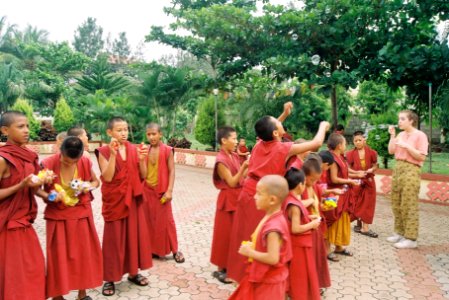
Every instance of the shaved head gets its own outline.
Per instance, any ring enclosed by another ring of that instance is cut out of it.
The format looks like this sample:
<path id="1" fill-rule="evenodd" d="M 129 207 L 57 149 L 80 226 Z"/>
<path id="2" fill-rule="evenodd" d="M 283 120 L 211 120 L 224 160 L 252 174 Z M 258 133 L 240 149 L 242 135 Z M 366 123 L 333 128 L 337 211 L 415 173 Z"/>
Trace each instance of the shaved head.
<path id="1" fill-rule="evenodd" d="M 289 192 L 289 189 L 287 181 L 285 178 L 279 175 L 266 175 L 260 179 L 259 184 L 263 186 L 268 194 L 271 196 L 275 196 L 279 201 L 279 203 L 282 203 L 287 196 Z"/>
<path id="2" fill-rule="evenodd" d="M 0 126 L 10 127 L 15 121 L 17 118 L 21 117 L 25 117 L 27 116 L 23 113 L 19 111 L 8 111 L 4 113 L 1 115 Z"/>
<path id="3" fill-rule="evenodd" d="M 161 126 L 158 124 L 153 122 L 146 125 L 146 127 L 147 131 L 149 129 L 155 129 L 159 132 L 161 132 Z"/>

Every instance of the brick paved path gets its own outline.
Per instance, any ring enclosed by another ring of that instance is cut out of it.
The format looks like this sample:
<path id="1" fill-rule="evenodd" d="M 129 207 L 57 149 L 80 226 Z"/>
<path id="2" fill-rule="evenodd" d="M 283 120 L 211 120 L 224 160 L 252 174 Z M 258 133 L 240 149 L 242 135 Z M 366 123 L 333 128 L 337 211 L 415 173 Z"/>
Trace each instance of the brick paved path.
<path id="1" fill-rule="evenodd" d="M 388 200 L 379 196 L 375 222 L 372 228 L 381 235 L 378 240 L 359 235 L 353 235 L 350 249 L 355 253 L 354 257 L 344 257 L 339 263 L 330 263 L 332 282 L 332 287 L 326 291 L 324 299 L 436 299 L 449 299 L 449 206 L 439 206 L 428 204 L 421 204 L 420 246 L 418 250 L 395 250 L 384 238 L 391 233 L 392 223 L 392 216 Z M 177 224 L 180 248 L 186 257 L 185 264 L 176 264 L 170 256 L 166 261 L 155 260 L 153 269 L 141 273 L 149 278 L 151 284 L 147 287 L 139 287 L 129 284 L 124 276 L 124 281 L 116 285 L 116 295 L 112 297 L 101 296 L 101 287 L 88 292 L 93 299 L 226 299 L 235 287 L 231 285 L 223 285 L 211 277 L 211 272 L 216 269 L 209 262 L 213 220 L 217 192 L 211 183 L 211 171 L 203 169 L 177 165 L 174 195 L 174 213 Z M 97 229 L 101 241 L 103 228 L 103 221 L 101 215 L 101 196 L 97 189 L 93 206 Z M 42 205 L 35 227 L 38 232 L 43 247 L 45 247 L 45 224 L 42 218 Z M 72 292 L 66 299 L 76 299 L 76 294 Z"/>

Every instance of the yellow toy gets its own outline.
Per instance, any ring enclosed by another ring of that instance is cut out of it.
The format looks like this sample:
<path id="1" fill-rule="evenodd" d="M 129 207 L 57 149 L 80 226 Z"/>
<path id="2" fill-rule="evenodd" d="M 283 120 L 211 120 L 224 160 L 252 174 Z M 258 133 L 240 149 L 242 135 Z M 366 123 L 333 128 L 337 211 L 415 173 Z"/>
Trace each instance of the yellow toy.
<path id="1" fill-rule="evenodd" d="M 337 207 L 337 198 L 335 197 L 328 197 L 327 199 L 326 197 L 322 207 L 324 211 L 325 210 L 326 211 L 334 209 Z"/>
<path id="2" fill-rule="evenodd" d="M 161 204 L 165 204 L 167 201 L 166 197 L 164 195 L 160 200 Z"/>
<path id="3" fill-rule="evenodd" d="M 60 196 L 61 194 L 62 202 L 67 206 L 75 206 L 79 201 L 79 199 L 75 197 L 72 197 L 69 195 L 67 193 L 62 187 L 61 185 L 57 184 L 55 184 L 54 187 L 56 191 Z"/>
<path id="4" fill-rule="evenodd" d="M 48 184 L 53 182 L 54 178 L 56 178 L 57 177 L 52 170 L 47 169 L 43 169 L 42 171 L 41 169 L 37 175 L 33 175 L 32 180 L 35 183 L 41 182 L 42 183 Z"/>

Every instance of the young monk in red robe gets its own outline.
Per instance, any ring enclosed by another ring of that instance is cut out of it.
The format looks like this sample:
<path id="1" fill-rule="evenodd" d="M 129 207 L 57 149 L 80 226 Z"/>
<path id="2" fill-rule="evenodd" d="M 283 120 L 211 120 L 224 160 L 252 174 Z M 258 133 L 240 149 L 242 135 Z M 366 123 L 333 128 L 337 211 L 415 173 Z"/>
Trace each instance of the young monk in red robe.
<path id="1" fill-rule="evenodd" d="M 241 166 L 238 154 L 234 152 L 237 142 L 237 134 L 234 128 L 226 126 L 219 129 L 217 133 L 217 139 L 220 144 L 220 150 L 216 158 L 213 175 L 213 181 L 216 188 L 220 190 L 217 200 L 210 260 L 212 264 L 217 266 L 218 270 L 213 272 L 213 276 L 223 283 L 231 283 L 232 281 L 227 280 L 227 276 L 226 272 L 227 268 L 231 230 L 238 197 L 241 191 L 243 180 L 248 164 L 246 159 Z"/>
<path id="2" fill-rule="evenodd" d="M 240 138 L 239 143 L 237 149 L 237 153 L 239 156 L 240 162 L 242 165 L 244 161 L 248 160 L 248 156 L 251 154 L 246 146 L 246 141 L 244 138 Z"/>
<path id="3" fill-rule="evenodd" d="M 320 291 L 315 254 L 317 245 L 314 243 L 313 232 L 316 232 L 321 222 L 321 218 L 315 214 L 310 214 L 301 200 L 301 196 L 305 190 L 305 176 L 304 172 L 293 167 L 287 171 L 285 177 L 288 183 L 290 192 L 284 203 L 283 208 L 284 214 L 288 222 L 291 236 L 293 257 L 289 265 L 289 295 L 292 300 L 299 299 L 320 300 Z"/>
<path id="4" fill-rule="evenodd" d="M 84 149 L 83 156 L 84 156 L 90 159 L 90 155 L 88 151 L 89 149 L 89 141 L 87 133 L 85 129 L 80 127 L 71 127 L 67 132 L 67 136 L 75 136 L 81 139 L 82 143 L 83 141 Z"/>
<path id="5" fill-rule="evenodd" d="M 152 252 L 155 257 L 163 257 L 172 252 L 174 258 L 177 263 L 183 263 L 185 259 L 182 253 L 178 249 L 178 244 L 176 227 L 172 211 L 172 194 L 174 185 L 175 173 L 173 149 L 161 142 L 162 134 L 160 126 L 155 123 L 149 123 L 146 128 L 146 133 L 147 139 L 150 144 L 149 150 L 144 146 L 145 151 L 139 158 L 143 162 L 140 169 L 141 175 L 145 180 L 143 192 L 147 207 L 146 212 L 148 216 L 152 245 Z"/>
<path id="6" fill-rule="evenodd" d="M 91 203 L 93 196 L 89 190 L 99 187 L 99 182 L 93 170 L 91 160 L 83 156 L 84 148 L 83 142 L 78 137 L 68 136 L 62 143 L 59 154 L 55 154 L 44 159 L 40 165 L 45 169 L 52 170 L 56 176 L 51 184 L 45 185 L 45 191 L 39 191 L 38 195 L 42 197 L 47 204 L 44 214 L 46 221 L 47 275 L 47 296 L 57 300 L 65 299 L 61 296 L 67 294 L 72 290 L 79 290 L 77 299 L 84 300 L 93 299 L 86 294 L 86 289 L 93 288 L 102 285 L 103 265 L 101 249 L 93 218 Z M 59 184 L 64 190 L 67 196 L 79 199 L 75 206 L 67 206 L 63 201 L 63 193 L 59 193 L 55 201 L 48 201 L 49 194 L 54 188 L 54 184 Z M 70 184 L 74 178 L 89 183 L 89 189 L 76 196 Z"/>
<path id="7" fill-rule="evenodd" d="M 278 175 L 266 175 L 257 184 L 256 188 L 255 201 L 257 209 L 265 212 L 265 215 L 255 229 L 251 237 L 251 241 L 243 242 L 238 251 L 242 256 L 247 257 L 248 264 L 246 275 L 241 281 L 239 286 L 229 299 L 254 300 L 263 300 L 284 299 L 288 284 L 288 268 L 287 263 L 292 257 L 292 252 L 290 236 L 287 222 L 282 211 L 282 204 L 288 194 L 288 183 L 284 178 Z"/>
<path id="8" fill-rule="evenodd" d="M 29 139 L 29 124 L 25 115 L 20 112 L 4 112 L 1 117 L 0 124 L 2 133 L 7 136 L 7 143 L 0 148 L 0 284 L 0 299 L 9 300 L 45 300 L 45 273 L 44 256 L 35 231 L 32 225 L 37 213 L 37 204 L 34 197 L 35 189 L 43 183 L 39 180 L 35 180 L 33 175 L 39 171 L 38 157 L 35 152 L 28 150 L 25 146 Z"/>
<path id="9" fill-rule="evenodd" d="M 260 140 L 253 149 L 248 168 L 248 175 L 244 182 L 243 187 L 238 199 L 231 236 L 230 249 L 228 268 L 228 276 L 236 281 L 240 281 L 244 274 L 245 265 L 243 259 L 237 253 L 240 244 L 250 236 L 263 216 L 263 212 L 257 210 L 254 201 L 255 188 L 259 179 L 268 174 L 272 174 L 285 175 L 287 162 L 290 157 L 309 150 L 319 148 L 324 139 L 325 133 L 329 127 L 329 122 L 321 122 L 318 132 L 312 141 L 307 142 L 300 144 L 294 144 L 290 142 L 282 143 L 281 138 L 284 132 L 281 122 L 273 117 L 266 116 L 258 120 L 255 126 L 255 131 Z M 291 103 L 286 103 L 282 117 L 288 115 L 291 110 Z"/>
<path id="10" fill-rule="evenodd" d="M 146 216 L 145 207 L 142 197 L 142 186 L 139 169 L 144 162 L 139 162 L 138 151 L 135 146 L 128 142 L 128 124 L 123 118 L 115 117 L 109 120 L 107 127 L 107 133 L 111 138 L 110 144 L 99 148 L 95 152 L 98 159 L 101 172 L 102 188 L 102 198 L 103 202 L 102 213 L 105 221 L 102 247 L 103 251 L 103 267 L 104 273 L 103 278 L 105 282 L 102 292 L 106 297 L 115 294 L 115 281 L 120 281 L 124 273 L 129 273 L 128 280 L 137 285 L 144 286 L 148 285 L 148 279 L 138 273 L 138 269 L 149 269 L 152 265 L 150 234 Z"/>
<path id="11" fill-rule="evenodd" d="M 360 186 L 357 186 L 352 189 L 352 193 L 356 200 L 354 211 L 354 216 L 358 219 L 358 224 L 355 228 L 355 231 L 363 235 L 374 238 L 378 238 L 378 234 L 371 230 L 369 226 L 373 221 L 376 203 L 376 187 L 374 177 L 374 172 L 377 168 L 377 152 L 366 145 L 366 140 L 363 135 L 363 131 L 356 131 L 353 135 L 354 149 L 346 152 L 346 158 L 350 168 L 356 171 L 364 171 L 367 175 L 363 178 Z"/>
<path id="12" fill-rule="evenodd" d="M 329 243 L 335 245 L 334 253 L 347 256 L 353 256 L 353 253 L 344 247 L 350 244 L 350 238 L 351 234 L 350 229 L 350 224 L 354 209 L 354 200 L 351 196 L 351 193 L 348 186 L 355 186 L 359 185 L 359 180 L 349 179 L 349 176 L 353 177 L 362 178 L 365 176 L 364 172 L 355 172 L 350 169 L 349 168 L 343 155 L 346 148 L 346 139 L 341 135 L 333 132 L 328 139 L 328 146 L 331 153 L 333 154 L 335 162 L 330 168 L 327 179 L 328 181 L 328 188 L 339 188 L 346 191 L 339 197 L 336 209 L 325 212 L 326 220 L 328 228 L 326 233 L 326 237 Z M 327 257 L 331 260 L 333 258 Z"/>
<path id="13" fill-rule="evenodd" d="M 308 209 L 309 214 L 321 217 L 321 222 L 318 230 L 312 231 L 314 255 L 318 272 L 319 287 L 321 288 L 321 293 L 323 293 L 325 288 L 327 288 L 331 286 L 330 274 L 327 260 L 328 250 L 328 245 L 324 237 L 327 229 L 324 213 L 322 209 L 322 198 L 323 192 L 319 183 L 322 171 L 329 168 L 328 162 L 324 163 L 319 154 L 311 153 L 305 160 L 302 171 L 303 170 L 305 174 L 305 181 L 306 189 L 302 195 L 303 203 Z"/>

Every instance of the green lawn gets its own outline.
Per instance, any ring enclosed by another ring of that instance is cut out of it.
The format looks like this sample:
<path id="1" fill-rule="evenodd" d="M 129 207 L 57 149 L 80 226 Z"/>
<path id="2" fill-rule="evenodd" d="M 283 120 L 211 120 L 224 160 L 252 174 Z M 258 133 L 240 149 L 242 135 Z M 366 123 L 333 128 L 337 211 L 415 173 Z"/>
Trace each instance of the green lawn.
<path id="1" fill-rule="evenodd" d="M 205 148 L 210 148 L 210 146 L 202 144 L 195 139 L 194 134 L 185 134 L 185 138 L 191 142 L 192 144 L 190 148 L 190 149 L 195 150 L 200 150 L 204 151 L 207 149 Z"/>

